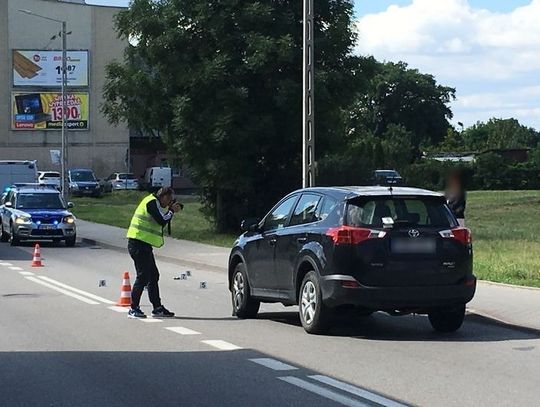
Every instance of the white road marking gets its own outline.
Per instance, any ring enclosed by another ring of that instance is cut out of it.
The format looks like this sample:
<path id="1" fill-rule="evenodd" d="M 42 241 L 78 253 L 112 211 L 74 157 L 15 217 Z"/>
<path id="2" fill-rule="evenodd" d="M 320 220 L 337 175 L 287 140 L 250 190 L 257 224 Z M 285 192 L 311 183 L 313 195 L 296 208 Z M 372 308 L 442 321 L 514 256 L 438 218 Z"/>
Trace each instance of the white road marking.
<path id="1" fill-rule="evenodd" d="M 274 370 L 278 371 L 297 370 L 298 368 L 275 359 L 271 358 L 257 358 L 253 359 L 248 359 L 253 362 Z"/>
<path id="2" fill-rule="evenodd" d="M 13 266 L 9 266 L 11 267 L 7 267 L 11 270 L 18 271 L 22 271 L 23 269 L 24 268 Z"/>
<path id="3" fill-rule="evenodd" d="M 184 327 L 167 327 L 164 329 L 183 335 L 200 335 L 200 332 L 195 331 Z"/>
<path id="4" fill-rule="evenodd" d="M 121 313 L 127 313 L 129 311 L 129 307 L 113 306 L 109 307 L 108 308 L 108 309 Z"/>
<path id="5" fill-rule="evenodd" d="M 309 382 L 294 376 L 288 376 L 284 377 L 279 377 L 279 379 L 286 382 L 294 385 L 298 387 L 316 394 L 341 404 L 350 407 L 369 407 L 373 405 L 368 402 L 363 402 L 343 395 L 331 390 L 329 390 L 323 387 Z"/>
<path id="6" fill-rule="evenodd" d="M 39 276 L 39 278 L 44 280 L 50 283 L 72 291 L 79 294 L 83 295 L 94 300 L 102 302 L 106 304 L 115 304 L 115 302 L 109 300 L 104 298 L 82 290 L 76 288 L 60 282 L 45 276 Z"/>
<path id="7" fill-rule="evenodd" d="M 26 271 L 20 271 L 19 273 L 22 275 L 29 276 L 31 276 L 36 275 L 34 273 Z"/>
<path id="8" fill-rule="evenodd" d="M 358 396 L 362 398 L 387 407 L 406 407 L 406 405 L 402 404 L 366 390 L 348 384 L 326 376 L 320 375 L 307 376 L 310 378 L 334 387 L 344 391 Z"/>
<path id="9" fill-rule="evenodd" d="M 146 318 L 139 318 L 142 322 L 149 323 L 159 323 L 164 322 L 161 320 L 156 318 L 148 317 Z"/>
<path id="10" fill-rule="evenodd" d="M 24 277 L 27 279 L 31 281 L 52 289 L 74 298 L 91 305 L 99 305 L 99 303 L 88 299 L 84 297 L 69 291 L 63 289 L 36 278 L 34 277 Z"/>
<path id="11" fill-rule="evenodd" d="M 12 266 L 12 264 L 7 262 L 0 262 L 0 266 L 4 266 L 9 267 L 7 266 Z"/>
<path id="12" fill-rule="evenodd" d="M 203 340 L 201 342 L 214 347 L 221 350 L 226 350 L 226 351 L 243 349 L 242 348 L 233 344 L 220 340 Z"/>

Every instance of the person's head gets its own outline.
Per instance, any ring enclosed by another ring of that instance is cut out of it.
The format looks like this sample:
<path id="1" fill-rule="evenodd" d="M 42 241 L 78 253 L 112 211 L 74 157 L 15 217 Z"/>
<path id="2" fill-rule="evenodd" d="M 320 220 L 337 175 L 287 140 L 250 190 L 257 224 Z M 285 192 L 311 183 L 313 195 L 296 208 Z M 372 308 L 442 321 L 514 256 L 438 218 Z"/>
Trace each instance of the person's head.
<path id="1" fill-rule="evenodd" d="M 165 208 L 171 204 L 174 198 L 174 190 L 170 187 L 162 187 L 157 191 L 155 195 L 159 202 L 161 207 Z"/>

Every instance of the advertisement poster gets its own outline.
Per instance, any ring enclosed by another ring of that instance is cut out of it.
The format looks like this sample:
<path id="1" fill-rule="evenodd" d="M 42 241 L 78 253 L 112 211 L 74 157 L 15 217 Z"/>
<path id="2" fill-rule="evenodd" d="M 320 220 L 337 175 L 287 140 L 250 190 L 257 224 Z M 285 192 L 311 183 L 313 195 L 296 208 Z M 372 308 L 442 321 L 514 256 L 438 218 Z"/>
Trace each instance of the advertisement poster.
<path id="1" fill-rule="evenodd" d="M 12 130 L 59 130 L 62 126 L 62 100 L 60 92 L 12 92 Z M 72 130 L 87 130 L 89 117 L 89 96 L 87 92 L 66 92 L 67 107 L 65 113 L 66 128 Z"/>
<path id="2" fill-rule="evenodd" d="M 62 81 L 62 51 L 17 50 L 13 50 L 13 82 L 14 86 L 26 86 L 57 87 L 61 85 Z M 88 86 L 88 51 L 68 51 L 66 64 L 67 74 L 67 85 L 84 87 Z"/>

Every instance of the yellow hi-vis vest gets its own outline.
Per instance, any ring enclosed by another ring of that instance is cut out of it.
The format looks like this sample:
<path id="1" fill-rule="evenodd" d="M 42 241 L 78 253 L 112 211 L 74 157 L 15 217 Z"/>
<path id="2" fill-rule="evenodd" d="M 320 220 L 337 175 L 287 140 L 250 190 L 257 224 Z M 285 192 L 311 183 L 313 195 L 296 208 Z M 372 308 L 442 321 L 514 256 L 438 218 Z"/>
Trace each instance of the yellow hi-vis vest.
<path id="1" fill-rule="evenodd" d="M 164 245 L 163 229 L 147 211 L 147 204 L 157 198 L 153 195 L 149 195 L 142 200 L 136 209 L 127 232 L 127 237 L 145 242 L 155 247 L 160 247 Z"/>

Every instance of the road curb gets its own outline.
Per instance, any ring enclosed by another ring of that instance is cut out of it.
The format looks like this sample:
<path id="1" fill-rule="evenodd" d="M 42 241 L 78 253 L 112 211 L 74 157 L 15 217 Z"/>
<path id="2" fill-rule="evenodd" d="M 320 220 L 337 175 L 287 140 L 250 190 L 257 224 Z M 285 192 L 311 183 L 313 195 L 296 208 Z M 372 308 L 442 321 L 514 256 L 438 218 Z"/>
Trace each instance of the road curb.
<path id="1" fill-rule="evenodd" d="M 221 267 L 191 260 L 181 259 L 154 253 L 155 258 L 162 261 L 178 265 L 199 268 L 211 271 L 222 273 L 227 271 L 227 267 Z M 119 246 L 88 238 L 80 238 L 81 242 L 92 245 L 101 246 L 101 247 L 116 251 L 118 252 L 127 253 L 127 247 Z"/>
<path id="2" fill-rule="evenodd" d="M 537 291 L 540 291 L 540 287 L 524 286 L 519 285 L 504 283 L 494 282 L 486 280 L 479 280 L 477 281 L 487 285 L 489 285 L 500 286 L 509 288 L 522 289 Z"/>

